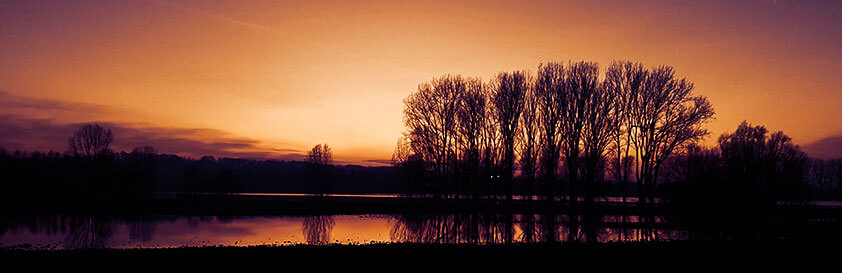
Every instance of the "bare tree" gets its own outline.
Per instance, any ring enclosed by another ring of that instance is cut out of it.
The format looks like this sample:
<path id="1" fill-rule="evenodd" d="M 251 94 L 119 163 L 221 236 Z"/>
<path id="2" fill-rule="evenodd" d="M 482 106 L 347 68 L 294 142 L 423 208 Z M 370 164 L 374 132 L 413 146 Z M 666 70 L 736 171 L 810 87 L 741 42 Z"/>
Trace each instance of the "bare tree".
<path id="1" fill-rule="evenodd" d="M 530 88 L 524 99 L 524 108 L 521 117 L 521 122 L 519 138 L 519 148 L 521 175 L 526 191 L 527 197 L 531 202 L 533 185 L 536 178 L 537 170 L 537 161 L 539 145 L 538 126 L 538 99 L 535 93 L 534 88 Z"/>
<path id="2" fill-rule="evenodd" d="M 639 94 L 632 99 L 628 109 L 630 122 L 628 126 L 633 131 L 630 139 L 635 149 L 637 180 L 640 186 L 640 205 L 645 205 L 647 196 L 654 203 L 654 188 L 657 181 L 660 166 L 675 150 L 688 142 L 700 139 L 710 132 L 700 126 L 713 118 L 714 112 L 712 106 L 704 96 L 692 96 L 693 84 L 684 78 L 676 79 L 673 68 L 669 66 L 661 66 L 649 72 L 644 83 L 644 87 Z"/>
<path id="3" fill-rule="evenodd" d="M 325 194 L 327 189 L 326 186 L 328 180 L 329 180 L 332 169 L 333 160 L 331 148 L 326 144 L 316 144 L 308 153 L 308 161 L 310 164 L 312 178 L 319 194 Z"/>
<path id="4" fill-rule="evenodd" d="M 406 182 L 406 193 L 409 197 L 414 193 L 420 192 L 429 189 L 429 182 L 427 162 L 422 159 L 420 155 L 413 153 L 408 136 L 402 136 L 399 139 L 392 155 L 392 164 L 400 178 Z"/>
<path id="5" fill-rule="evenodd" d="M 457 126 L 456 114 L 461 96 L 466 91 L 466 81 L 460 76 L 445 75 L 439 78 L 433 79 L 431 83 L 421 84 L 416 92 L 412 93 L 404 102 L 404 123 L 407 129 L 411 147 L 414 153 L 422 156 L 424 160 L 433 162 L 437 182 L 442 184 L 440 190 L 444 191 L 448 187 L 446 180 L 456 159 L 456 144 L 457 136 L 456 132 Z"/>
<path id="6" fill-rule="evenodd" d="M 533 82 L 526 72 L 499 73 L 486 87 L 477 79 L 446 75 L 423 84 L 404 101 L 405 141 L 400 142 L 395 156 L 402 161 L 412 159 L 431 174 L 432 188 L 442 193 L 463 192 L 465 184 L 474 193 L 480 192 L 479 182 L 486 182 L 490 193 L 495 193 L 501 174 L 508 201 L 512 198 L 515 160 L 520 156 L 521 173 L 529 189 L 532 180 L 538 172 L 549 200 L 554 200 L 560 159 L 563 151 L 572 201 L 577 199 L 580 186 L 585 185 L 586 200 L 594 200 L 593 186 L 606 162 L 606 152 L 612 152 L 614 178 L 622 184 L 625 201 L 625 185 L 634 173 L 644 200 L 657 181 L 659 165 L 676 149 L 707 134 L 700 126 L 713 117 L 713 109 L 704 97 L 690 95 L 693 85 L 684 79 L 675 79 L 672 67 L 662 66 L 650 71 L 635 63 L 618 61 L 609 67 L 604 82 L 600 82 L 598 64 L 590 62 L 570 63 L 567 67 L 559 62 L 540 64 Z"/>
<path id="7" fill-rule="evenodd" d="M 514 148 L 521 113 L 523 109 L 524 102 L 524 98 L 529 88 L 529 78 L 526 72 L 522 71 L 507 73 L 500 73 L 492 82 L 492 98 L 496 120 L 502 140 L 503 155 L 502 158 L 502 181 L 505 188 L 507 202 L 512 200 L 512 186 L 515 156 Z"/>
<path id="8" fill-rule="evenodd" d="M 481 177 L 488 180 L 483 181 L 487 187 L 486 191 L 492 194 L 492 197 L 496 198 L 497 194 L 496 188 L 500 181 L 500 169 L 501 155 L 500 151 L 502 146 L 502 141 L 503 139 L 496 123 L 497 118 L 496 117 L 497 113 L 489 105 L 488 110 L 488 117 L 483 125 L 481 168 Z"/>
<path id="9" fill-rule="evenodd" d="M 113 142 L 114 138 L 110 129 L 106 129 L 95 123 L 85 125 L 81 128 L 72 136 L 68 140 L 68 153 L 76 157 L 92 158 L 103 154 L 109 152 L 109 145 Z"/>
<path id="10" fill-rule="evenodd" d="M 563 95 L 566 90 L 566 75 L 564 65 L 557 63 L 551 62 L 539 65 L 535 81 L 535 92 L 538 102 L 538 122 L 539 133 L 541 137 L 541 172 L 546 195 L 550 201 L 554 200 L 554 188 L 559 160 L 561 141 L 561 113 L 565 111 L 563 103 L 564 99 Z"/>
<path id="11" fill-rule="evenodd" d="M 458 144 L 459 153 L 462 157 L 461 161 L 464 166 L 463 172 L 473 197 L 477 197 L 479 189 L 481 158 L 483 146 L 484 128 L 488 122 L 489 112 L 489 108 L 488 97 L 485 91 L 481 80 L 473 78 L 466 79 L 466 90 L 460 98 L 457 113 L 458 126 L 457 131 L 459 139 Z"/>
<path id="12" fill-rule="evenodd" d="M 826 160 L 816 158 L 808 160 L 808 172 L 809 182 L 813 184 L 820 191 L 828 192 L 836 190 L 839 178 L 837 172 L 839 168 L 839 160 Z"/>
<path id="13" fill-rule="evenodd" d="M 595 101 L 594 97 L 598 89 L 598 64 L 589 62 L 578 62 L 568 66 L 566 80 L 560 94 L 563 98 L 561 116 L 561 132 L 565 161 L 570 189 L 570 203 L 574 205 L 577 201 L 579 190 L 582 155 L 582 142 L 584 138 L 585 128 L 590 120 L 588 114 L 598 115 L 595 111 L 588 113 L 589 103 Z M 598 154 L 602 151 L 593 151 Z M 594 106 L 599 102 L 593 102 Z"/>
<path id="14" fill-rule="evenodd" d="M 631 177 L 632 169 L 635 164 L 635 157 L 631 153 L 631 138 L 634 131 L 630 126 L 631 122 L 630 117 L 631 107 L 635 102 L 641 91 L 648 72 L 641 63 L 634 63 L 628 61 L 614 62 L 608 67 L 603 84 L 603 88 L 615 97 L 610 119 L 613 123 L 613 128 L 611 148 L 614 156 L 614 160 L 610 169 L 616 182 L 620 185 L 623 205 L 626 203 L 627 189 L 627 185 Z"/>
<path id="15" fill-rule="evenodd" d="M 593 66 L 584 71 L 579 82 L 582 90 L 593 88 L 593 92 L 589 95 L 585 101 L 584 108 L 584 123 L 582 135 L 584 169 L 585 179 L 583 187 L 585 202 L 588 207 L 593 205 L 595 195 L 594 188 L 598 177 L 602 178 L 603 174 L 600 167 L 604 166 L 608 145 L 612 138 L 615 124 L 612 113 L 616 104 L 615 101 L 616 97 L 601 85 L 597 83 L 598 71 L 594 63 Z"/>

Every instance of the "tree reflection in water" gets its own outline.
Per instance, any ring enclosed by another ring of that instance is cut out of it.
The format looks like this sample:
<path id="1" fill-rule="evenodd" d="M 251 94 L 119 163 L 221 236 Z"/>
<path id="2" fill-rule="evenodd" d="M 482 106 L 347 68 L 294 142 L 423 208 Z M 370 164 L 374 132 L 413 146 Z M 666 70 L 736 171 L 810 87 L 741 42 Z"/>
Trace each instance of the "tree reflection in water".
<path id="1" fill-rule="evenodd" d="M 377 234 L 389 234 L 389 241 L 434 244 L 506 244 L 511 243 L 604 242 L 660 241 L 695 239 L 714 239 L 719 237 L 701 237 L 697 232 L 678 228 L 683 226 L 675 224 L 663 216 L 609 215 L 572 216 L 565 214 L 488 214 L 475 212 L 460 214 L 410 214 L 373 217 L 364 219 L 382 219 L 389 216 L 388 224 L 378 221 L 368 222 L 367 227 L 373 229 L 384 228 L 385 233 L 378 230 Z M 67 249 L 76 249 L 135 246 L 176 245 L 200 235 L 205 242 L 222 242 L 238 237 L 243 228 L 261 232 L 263 225 L 273 225 L 261 216 L 253 222 L 250 217 L 168 216 L 136 216 L 132 217 L 43 215 L 39 216 L 0 217 L 0 244 L 19 243 L 31 243 L 18 240 L 16 234 L 25 232 L 63 246 Z M 355 236 L 369 236 L 364 233 L 356 234 L 360 229 L 344 230 L 349 226 L 336 227 L 336 220 L 345 223 L 347 219 L 333 216 L 310 216 L 295 219 L 301 220 L 301 231 L 281 234 L 269 233 L 265 236 L 277 238 L 287 236 L 292 239 L 303 233 L 304 243 L 315 245 L 329 244 L 335 238 L 334 229 L 343 234 L 351 233 Z M 156 231 L 165 231 L 163 238 L 155 238 Z M 289 224 L 283 216 L 280 223 Z M 156 226 L 164 223 L 169 225 L 165 227 Z"/>
<path id="2" fill-rule="evenodd" d="M 154 237 L 156 223 L 157 222 L 142 218 L 130 223 L 129 237 L 131 241 L 136 241 L 147 242 L 151 241 Z"/>
<path id="3" fill-rule="evenodd" d="M 536 226 L 536 218 L 534 214 L 526 214 L 521 216 L 519 221 L 520 237 L 516 239 L 525 243 L 533 243 L 537 241 L 539 237 L 538 230 Z"/>
<path id="4" fill-rule="evenodd" d="M 403 242 L 437 244 L 494 244 L 527 243 L 580 242 L 619 242 L 642 241 L 663 241 L 685 239 L 686 232 L 666 228 L 661 218 L 652 217 L 606 216 L 595 215 L 521 214 L 506 215 L 496 214 L 487 215 L 477 214 L 420 215 L 396 215 L 390 223 L 390 239 L 395 242 Z"/>
<path id="5" fill-rule="evenodd" d="M 310 217 L 305 217 L 302 223 L 302 231 L 307 244 L 316 245 L 321 245 L 328 244 L 330 241 L 331 234 L 335 224 L 333 216 L 308 216 Z"/>
<path id="6" fill-rule="evenodd" d="M 513 232 L 512 226 L 506 217 L 496 214 L 485 215 L 481 214 L 472 214 L 466 215 L 452 214 L 450 215 L 401 215 L 395 216 L 391 223 L 390 234 L 390 240 L 397 242 L 427 243 L 438 244 L 446 244 L 469 243 L 478 244 L 511 242 Z"/>
<path id="7" fill-rule="evenodd" d="M 113 234 L 112 221 L 110 218 L 93 217 L 94 216 L 88 216 L 84 217 L 74 217 L 68 220 L 69 231 L 65 243 L 65 249 L 71 249 L 105 248 L 106 244 Z"/>

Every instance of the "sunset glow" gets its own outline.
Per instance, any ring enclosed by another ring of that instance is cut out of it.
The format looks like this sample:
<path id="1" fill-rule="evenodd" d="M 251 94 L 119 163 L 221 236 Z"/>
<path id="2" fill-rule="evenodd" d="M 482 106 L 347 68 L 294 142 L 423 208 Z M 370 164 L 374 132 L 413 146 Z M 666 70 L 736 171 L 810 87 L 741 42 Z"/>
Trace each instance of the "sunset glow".
<path id="1" fill-rule="evenodd" d="M 161 152 L 197 157 L 204 155 L 270 159 L 300 159 L 316 143 L 330 143 L 338 163 L 373 165 L 388 160 L 403 129 L 402 117 L 403 101 L 419 84 L 448 73 L 489 79 L 497 72 L 527 69 L 534 72 L 541 61 L 597 61 L 603 71 L 614 60 L 634 60 L 649 66 L 670 65 L 695 84 L 695 93 L 708 97 L 716 112 L 706 144 L 713 145 L 720 134 L 734 131 L 743 120 L 785 132 L 812 155 L 842 157 L 842 76 L 842 3 L 829 1 L 545 1 L 523 3 L 512 1 L 237 1 L 13 1 L 0 3 L 0 129 L 0 146 L 8 150 L 65 150 L 67 139 L 83 122 L 104 122 L 115 131 L 115 150 L 130 150 L 135 146 L 151 144 Z"/>

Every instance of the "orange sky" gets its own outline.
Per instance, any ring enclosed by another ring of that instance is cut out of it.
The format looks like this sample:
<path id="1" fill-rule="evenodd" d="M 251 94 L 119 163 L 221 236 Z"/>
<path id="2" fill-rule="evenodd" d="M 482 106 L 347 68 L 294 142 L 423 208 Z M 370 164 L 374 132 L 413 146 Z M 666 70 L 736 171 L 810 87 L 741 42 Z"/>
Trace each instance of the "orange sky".
<path id="1" fill-rule="evenodd" d="M 599 62 L 603 69 L 613 60 L 641 61 L 648 66 L 667 64 L 695 83 L 697 93 L 708 97 L 716 110 L 716 120 L 709 125 L 711 145 L 722 132 L 733 131 L 742 120 L 784 131 L 802 145 L 842 135 L 842 76 L 842 1 L 467 1 L 186 1 L 125 1 L 5 1 L 0 4 L 0 104 L 0 114 L 7 132 L 0 132 L 0 144 L 9 149 L 62 150 L 75 124 L 92 121 L 106 122 L 138 137 L 121 144 L 121 135 L 115 134 L 117 148 L 130 149 L 137 142 L 177 138 L 205 145 L 197 149 L 164 146 L 160 151 L 195 156 L 203 154 L 295 158 L 316 143 L 327 142 L 333 147 L 337 161 L 360 163 L 388 159 L 402 130 L 402 100 L 422 82 L 449 72 L 489 79 L 495 72 L 536 68 L 540 61 L 590 60 Z M 57 125 L 56 135 L 39 140 L 33 131 Z"/>

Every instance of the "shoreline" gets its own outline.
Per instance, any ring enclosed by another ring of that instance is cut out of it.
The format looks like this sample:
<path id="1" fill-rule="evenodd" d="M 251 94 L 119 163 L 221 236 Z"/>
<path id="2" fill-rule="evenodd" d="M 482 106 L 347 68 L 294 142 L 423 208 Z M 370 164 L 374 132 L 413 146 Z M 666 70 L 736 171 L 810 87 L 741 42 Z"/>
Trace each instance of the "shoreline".
<path id="1" fill-rule="evenodd" d="M 361 195 L 337 196 L 324 196 L 300 194 L 288 195 L 256 195 L 200 194 L 198 195 L 176 195 L 148 199 L 112 198 L 98 200 L 83 199 L 75 200 L 30 200 L 22 202 L 5 202 L 0 210 L 0 215 L 17 215 L 58 213 L 65 214 L 93 214 L 138 215 L 156 214 L 261 216 L 262 215 L 329 215 L 352 214 L 446 214 L 479 213 L 547 214 L 590 213 L 608 215 L 639 215 L 646 216 L 675 214 L 681 209 L 662 203 L 640 208 L 636 203 L 622 203 L 597 199 L 593 207 L 586 207 L 580 202 L 575 208 L 558 201 L 551 203 L 544 200 L 513 200 L 509 203 L 504 199 L 453 199 L 365 196 Z M 806 204 L 780 204 L 769 211 L 791 215 L 798 212 L 805 217 L 819 217 L 842 218 L 842 206 L 821 206 Z"/>

